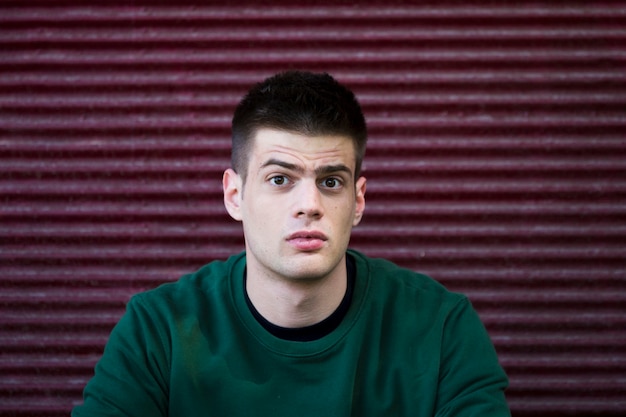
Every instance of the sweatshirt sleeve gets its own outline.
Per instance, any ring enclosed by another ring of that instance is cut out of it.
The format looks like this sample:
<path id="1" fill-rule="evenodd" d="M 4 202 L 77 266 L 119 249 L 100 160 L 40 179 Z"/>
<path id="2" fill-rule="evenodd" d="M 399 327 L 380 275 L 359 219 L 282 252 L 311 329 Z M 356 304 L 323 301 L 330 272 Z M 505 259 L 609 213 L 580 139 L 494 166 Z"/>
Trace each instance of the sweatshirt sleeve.
<path id="1" fill-rule="evenodd" d="M 95 374 L 84 389 L 84 403 L 73 410 L 72 417 L 110 417 L 114 416 L 137 417 L 164 417 L 168 415 L 169 367 L 169 343 L 160 324 L 163 320 L 156 311 L 147 307 L 140 296 L 136 296 L 131 299 L 124 315 L 112 331 L 102 357 L 95 367 Z"/>
<path id="2" fill-rule="evenodd" d="M 472 416 L 491 417 L 506 417 L 511 415 L 503 393 L 508 384 L 508 378 L 499 364 L 495 349 L 483 324 L 467 298 L 463 298 L 451 311 L 447 319 L 443 334 L 437 406 L 437 417 L 468 417 Z"/>

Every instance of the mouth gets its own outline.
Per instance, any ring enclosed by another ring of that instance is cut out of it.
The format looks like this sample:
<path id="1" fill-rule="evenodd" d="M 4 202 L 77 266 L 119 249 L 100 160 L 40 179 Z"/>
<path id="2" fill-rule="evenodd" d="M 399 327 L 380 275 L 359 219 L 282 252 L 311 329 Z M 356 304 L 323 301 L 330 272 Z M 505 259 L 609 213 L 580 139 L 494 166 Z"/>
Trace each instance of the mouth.
<path id="1" fill-rule="evenodd" d="M 302 251 L 312 251 L 320 249 L 323 247 L 328 238 L 324 233 L 317 231 L 298 231 L 288 236 L 286 240 L 292 246 L 296 249 Z"/>
<path id="2" fill-rule="evenodd" d="M 324 240 L 324 241 L 328 240 L 327 236 L 323 233 L 318 231 L 299 231 L 290 235 L 287 239 L 287 240 L 298 239 L 315 239 Z"/>

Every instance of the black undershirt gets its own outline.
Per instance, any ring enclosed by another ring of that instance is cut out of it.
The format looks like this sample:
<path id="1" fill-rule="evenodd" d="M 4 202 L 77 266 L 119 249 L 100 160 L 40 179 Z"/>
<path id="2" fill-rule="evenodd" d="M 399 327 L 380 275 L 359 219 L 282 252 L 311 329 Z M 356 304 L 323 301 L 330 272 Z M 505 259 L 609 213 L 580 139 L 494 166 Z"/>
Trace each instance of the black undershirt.
<path id="1" fill-rule="evenodd" d="M 356 277 L 356 267 L 354 259 L 349 255 L 346 256 L 347 278 L 347 287 L 346 292 L 340 304 L 337 308 L 330 316 L 318 323 L 309 326 L 298 328 L 287 328 L 275 325 L 264 318 L 256 309 L 249 298 L 246 288 L 246 274 L 244 271 L 244 292 L 245 300 L 251 312 L 255 318 L 268 332 L 277 337 L 284 340 L 305 342 L 319 339 L 327 335 L 337 328 L 347 313 L 351 303 L 354 289 L 354 284 Z"/>

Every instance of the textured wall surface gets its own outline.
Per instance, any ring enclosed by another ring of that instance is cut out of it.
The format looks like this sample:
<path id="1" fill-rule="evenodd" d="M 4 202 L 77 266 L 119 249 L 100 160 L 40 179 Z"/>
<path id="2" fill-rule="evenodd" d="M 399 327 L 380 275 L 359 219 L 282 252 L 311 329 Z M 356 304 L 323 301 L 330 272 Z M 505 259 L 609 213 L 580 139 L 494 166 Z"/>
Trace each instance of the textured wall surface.
<path id="1" fill-rule="evenodd" d="M 511 7 L 487 0 L 410 6 L 405 4 L 317 5 L 284 1 L 266 5 L 212 7 L 190 1 L 176 7 L 137 2 L 115 3 L 58 2 L 54 7 L 43 1 L 0 5 L 0 416 L 63 416 L 76 404 L 109 335 L 130 296 L 242 249 L 241 227 L 227 216 L 221 198 L 221 172 L 228 166 L 230 117 L 238 99 L 252 83 L 288 67 L 329 72 L 353 88 L 362 102 L 371 132 L 365 167 L 368 184 L 366 216 L 354 235 L 352 246 L 370 255 L 386 257 L 406 267 L 428 273 L 451 289 L 467 293 L 487 326 L 512 382 L 507 395 L 514 415 L 625 415 L 626 403 L 626 6 L 623 2 L 517 2 Z"/>

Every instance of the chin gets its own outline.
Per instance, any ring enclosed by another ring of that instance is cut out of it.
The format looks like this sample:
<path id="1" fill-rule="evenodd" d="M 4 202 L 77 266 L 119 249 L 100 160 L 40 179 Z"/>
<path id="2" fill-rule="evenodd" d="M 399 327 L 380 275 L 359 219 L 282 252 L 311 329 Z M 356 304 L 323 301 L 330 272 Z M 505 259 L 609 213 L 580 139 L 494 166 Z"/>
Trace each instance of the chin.
<path id="1" fill-rule="evenodd" d="M 339 262 L 329 262 L 328 260 L 312 259 L 313 257 L 310 259 L 299 262 L 294 262 L 288 269 L 286 276 L 290 276 L 295 280 L 311 280 L 311 281 L 323 279 L 333 273 Z"/>

